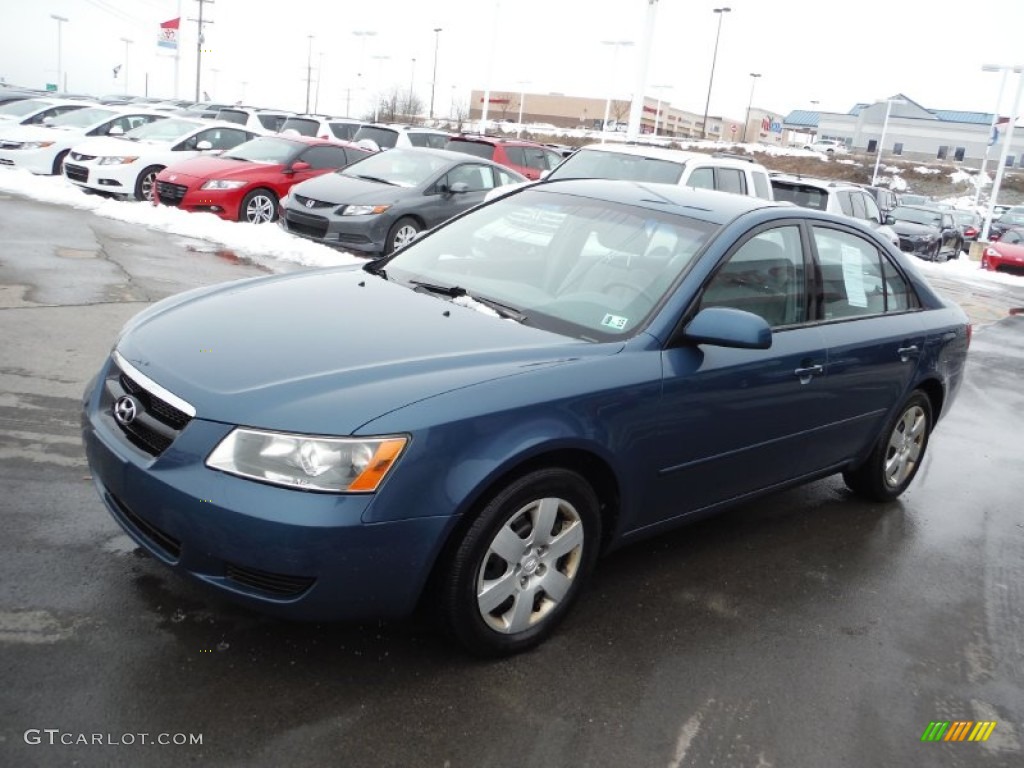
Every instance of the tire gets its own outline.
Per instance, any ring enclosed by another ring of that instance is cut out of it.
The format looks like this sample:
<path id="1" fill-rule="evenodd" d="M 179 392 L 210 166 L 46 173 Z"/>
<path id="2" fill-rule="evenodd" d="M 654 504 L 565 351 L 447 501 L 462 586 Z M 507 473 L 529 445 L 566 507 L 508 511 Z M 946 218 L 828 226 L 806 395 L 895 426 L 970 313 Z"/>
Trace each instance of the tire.
<path id="1" fill-rule="evenodd" d="M 941 241 L 935 244 L 933 248 L 929 252 L 929 260 L 937 263 L 940 259 L 941 247 Z"/>
<path id="2" fill-rule="evenodd" d="M 66 150 L 61 152 L 55 157 L 52 169 L 52 175 L 62 175 L 64 162 L 71 150 Z"/>
<path id="3" fill-rule="evenodd" d="M 488 657 L 508 655 L 528 650 L 546 639 L 568 612 L 596 562 L 601 534 L 599 503 L 593 488 L 579 474 L 559 467 L 534 471 L 510 482 L 490 500 L 457 543 L 440 579 L 440 610 L 445 623 L 461 644 L 473 654 Z"/>
<path id="4" fill-rule="evenodd" d="M 158 173 L 163 170 L 164 166 L 155 165 L 146 168 L 140 173 L 137 179 L 134 191 L 134 198 L 139 201 L 149 200 L 155 186 L 155 178 Z"/>
<path id="5" fill-rule="evenodd" d="M 867 460 L 859 466 L 843 473 L 844 482 L 856 494 L 870 500 L 884 502 L 891 501 L 899 497 L 913 480 L 924 457 L 933 425 L 933 417 L 930 400 L 922 391 L 915 390 L 887 425 Z"/>
<path id="6" fill-rule="evenodd" d="M 403 217 L 396 222 L 389 231 L 385 248 L 385 253 L 389 254 L 411 242 L 417 233 L 421 231 L 421 226 L 413 219 L 409 217 Z"/>
<path id="7" fill-rule="evenodd" d="M 274 222 L 278 217 L 278 199 L 272 191 L 265 189 L 257 189 L 249 192 L 243 199 L 240 205 L 238 216 L 239 221 L 259 224 Z"/>

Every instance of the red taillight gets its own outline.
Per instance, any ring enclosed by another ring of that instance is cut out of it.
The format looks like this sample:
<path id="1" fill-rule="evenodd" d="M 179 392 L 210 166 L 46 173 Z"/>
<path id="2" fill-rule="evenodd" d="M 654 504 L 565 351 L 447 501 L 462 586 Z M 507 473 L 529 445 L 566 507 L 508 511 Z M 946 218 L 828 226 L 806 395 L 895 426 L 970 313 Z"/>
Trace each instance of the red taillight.
<path id="1" fill-rule="evenodd" d="M 968 227 L 963 234 L 967 237 L 973 237 L 977 236 L 978 232 L 977 228 L 972 227 Z"/>

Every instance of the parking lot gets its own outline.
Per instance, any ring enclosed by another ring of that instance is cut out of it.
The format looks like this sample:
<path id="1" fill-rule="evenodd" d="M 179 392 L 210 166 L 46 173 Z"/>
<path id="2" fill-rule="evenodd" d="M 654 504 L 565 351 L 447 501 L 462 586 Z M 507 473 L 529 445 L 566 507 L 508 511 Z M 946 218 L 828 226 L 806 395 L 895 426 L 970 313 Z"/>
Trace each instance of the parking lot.
<path id="1" fill-rule="evenodd" d="M 180 579 L 142 554 L 103 508 L 90 479 L 78 436 L 80 397 L 126 319 L 154 300 L 192 287 L 264 272 L 197 240 L 153 232 L 79 211 L 7 197 L 0 200 L 0 424 L 0 511 L 5 531 L 0 548 L 0 766 L 173 766 L 194 763 L 234 766 L 664 766 L 1019 766 L 1024 760 L 1024 479 L 1016 446 L 1023 429 L 1024 318 L 1006 316 L 1010 306 L 1024 306 L 1021 290 L 995 289 L 988 296 L 958 284 L 938 286 L 963 302 L 977 323 L 965 385 L 949 417 L 939 424 L 916 482 L 898 503 L 869 505 L 852 497 L 837 477 L 776 495 L 610 555 L 560 632 L 535 652 L 485 663 L 467 657 L 423 617 L 403 624 L 301 625 L 274 620 L 237 608 Z M 996 721 L 987 742 L 922 743 L 930 721 Z"/>

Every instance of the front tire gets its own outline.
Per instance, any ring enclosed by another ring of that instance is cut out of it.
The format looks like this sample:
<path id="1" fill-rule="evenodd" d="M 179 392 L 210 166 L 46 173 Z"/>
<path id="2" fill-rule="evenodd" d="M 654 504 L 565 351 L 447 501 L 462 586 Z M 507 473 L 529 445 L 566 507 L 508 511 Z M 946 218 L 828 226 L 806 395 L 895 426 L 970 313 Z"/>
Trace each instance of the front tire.
<path id="1" fill-rule="evenodd" d="M 52 175 L 62 175 L 64 163 L 70 151 L 69 149 L 61 152 L 55 157 L 52 169 Z"/>
<path id="2" fill-rule="evenodd" d="M 389 231 L 385 248 L 385 253 L 389 254 L 400 248 L 412 242 L 415 237 L 421 230 L 420 225 L 413 219 L 409 217 L 403 217 L 396 222 Z"/>
<path id="3" fill-rule="evenodd" d="M 151 166 L 144 169 L 137 178 L 134 193 L 135 200 L 141 201 L 150 200 L 154 192 L 157 174 L 163 170 L 164 166 Z"/>
<path id="4" fill-rule="evenodd" d="M 907 400 L 887 426 L 867 460 L 859 466 L 842 474 L 848 488 L 868 500 L 884 502 L 891 501 L 899 497 L 913 480 L 924 457 L 933 424 L 933 415 L 930 401 L 924 393 L 917 389 Z"/>
<path id="5" fill-rule="evenodd" d="M 567 614 L 596 561 L 601 533 L 599 503 L 593 488 L 579 474 L 559 467 L 534 471 L 507 484 L 486 505 L 457 544 L 441 581 L 440 601 L 442 614 L 456 638 L 472 653 L 482 656 L 501 656 L 525 651 L 544 641 Z"/>
<path id="6" fill-rule="evenodd" d="M 278 201 L 273 192 L 265 189 L 257 189 L 251 191 L 243 198 L 240 207 L 238 220 L 256 224 L 275 222 L 278 216 Z"/>

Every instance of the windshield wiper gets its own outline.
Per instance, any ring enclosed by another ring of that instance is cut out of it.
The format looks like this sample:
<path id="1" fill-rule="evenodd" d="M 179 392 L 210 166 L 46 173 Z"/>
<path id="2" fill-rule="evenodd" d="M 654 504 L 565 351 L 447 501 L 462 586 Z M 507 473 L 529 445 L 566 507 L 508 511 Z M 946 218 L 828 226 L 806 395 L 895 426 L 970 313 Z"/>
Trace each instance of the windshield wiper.
<path id="1" fill-rule="evenodd" d="M 386 280 L 388 279 L 386 271 L 383 265 L 386 261 L 386 257 L 379 257 L 372 260 L 363 265 L 362 269 L 367 272 L 381 277 Z"/>
<path id="2" fill-rule="evenodd" d="M 366 175 L 355 174 L 355 177 L 358 178 L 375 182 L 379 183 L 383 183 L 388 185 L 397 186 L 395 183 L 382 178 Z"/>
<path id="3" fill-rule="evenodd" d="M 413 280 L 409 282 L 415 286 L 414 290 L 433 293 L 451 298 L 465 297 L 491 309 L 504 319 L 509 319 L 522 323 L 528 318 L 525 314 L 514 308 L 486 297 L 471 293 L 461 286 L 448 286 Z"/>

